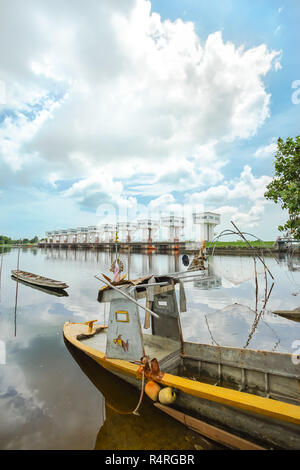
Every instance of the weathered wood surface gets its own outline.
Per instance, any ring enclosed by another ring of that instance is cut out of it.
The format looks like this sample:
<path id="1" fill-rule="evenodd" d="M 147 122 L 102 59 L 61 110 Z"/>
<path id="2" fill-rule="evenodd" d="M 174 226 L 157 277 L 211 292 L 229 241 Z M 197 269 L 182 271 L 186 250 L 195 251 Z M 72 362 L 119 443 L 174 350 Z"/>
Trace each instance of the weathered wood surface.
<path id="1" fill-rule="evenodd" d="M 165 372 L 160 382 L 164 386 L 169 386 L 177 390 L 177 397 L 176 402 L 179 408 L 200 418 L 204 417 L 217 425 L 228 427 L 241 434 L 263 442 L 267 442 L 282 448 L 300 449 L 300 407 L 295 405 L 238 391 L 193 380 L 177 375 Z M 88 333 L 88 325 L 82 325 L 78 332 L 78 326 L 67 322 L 64 326 L 64 335 L 66 339 L 93 359 L 101 366 L 136 386 L 140 388 L 142 378 L 139 365 L 123 360 L 105 358 L 104 347 L 101 351 L 92 346 L 90 348 L 87 340 L 83 342 L 78 341 L 78 334 L 83 333 Z M 172 355 L 172 360 L 167 366 L 167 371 L 177 364 L 179 357 L 179 351 L 175 351 Z M 161 365 L 166 361 L 162 360 Z"/>
<path id="2" fill-rule="evenodd" d="M 228 366 L 243 368 L 265 373 L 272 373 L 278 375 L 282 375 L 286 377 L 296 378 L 300 379 L 300 371 L 299 366 L 293 363 L 292 358 L 292 354 L 275 352 L 246 349 L 223 346 L 215 346 L 202 344 L 191 342 L 184 342 L 184 348 L 183 357 L 196 360 L 205 361 L 217 364 L 223 363 L 221 364 Z"/>
<path id="3" fill-rule="evenodd" d="M 299 366 L 293 363 L 293 354 L 265 351 L 249 350 L 229 347 L 205 345 L 194 343 L 184 342 L 184 351 L 182 357 L 182 374 L 195 377 L 200 381 L 205 381 L 205 378 L 209 378 L 219 385 L 225 384 L 229 384 L 232 388 L 262 396 L 277 399 L 298 405 L 300 404 L 300 373 Z"/>
<path id="4" fill-rule="evenodd" d="M 96 327 L 94 324 L 96 320 L 95 321 L 91 321 L 84 323 L 69 323 L 65 324 L 68 334 L 69 339 L 71 340 L 75 340 L 75 341 L 81 338 L 86 337 L 94 336 L 94 335 L 102 330 L 107 328 L 107 326 L 100 325 L 96 325 Z"/>
<path id="5" fill-rule="evenodd" d="M 127 280 L 123 279 L 118 283 L 114 283 L 110 281 L 110 284 L 115 287 L 124 290 L 131 287 L 136 287 L 135 299 L 138 300 L 143 299 L 147 297 L 147 284 L 153 276 L 149 275 L 144 277 L 133 280 Z M 98 292 L 98 302 L 109 302 L 113 299 L 118 295 L 110 286 L 107 285 L 100 288 Z M 152 287 L 153 291 L 153 296 L 161 293 L 168 292 L 174 289 L 174 285 L 178 281 L 168 278 L 171 283 L 167 285 L 157 285 Z M 95 277 L 99 279 L 96 275 Z"/>
<path id="6" fill-rule="evenodd" d="M 184 413 L 162 404 L 158 403 L 154 403 L 154 406 L 167 414 L 183 424 L 192 430 L 199 433 L 204 436 L 225 446 L 231 449 L 246 450 L 266 450 L 266 449 L 256 444 L 214 426 L 208 424 L 198 419 L 188 415 Z"/>

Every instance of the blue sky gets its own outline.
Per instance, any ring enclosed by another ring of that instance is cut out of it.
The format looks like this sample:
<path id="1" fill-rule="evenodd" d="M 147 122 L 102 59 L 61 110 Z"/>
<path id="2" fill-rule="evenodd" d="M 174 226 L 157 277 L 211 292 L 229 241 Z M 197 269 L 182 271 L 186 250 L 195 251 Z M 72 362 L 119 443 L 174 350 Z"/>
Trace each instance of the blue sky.
<path id="1" fill-rule="evenodd" d="M 189 219 L 193 210 L 214 210 L 222 214 L 221 229 L 228 228 L 232 219 L 243 229 L 265 239 L 272 239 L 278 235 L 276 227 L 286 216 L 279 207 L 263 198 L 265 187 L 272 179 L 276 138 L 299 135 L 300 89 L 299 27 L 300 9 L 298 1 L 256 0 L 212 0 L 208 2 L 192 0 L 120 0 L 112 1 L 30 0 L 24 5 L 17 0 L 0 0 L 0 232 L 13 237 L 42 235 L 48 230 L 99 224 L 118 218 L 133 220 L 147 215 L 156 218 L 165 213 L 184 215 Z"/>

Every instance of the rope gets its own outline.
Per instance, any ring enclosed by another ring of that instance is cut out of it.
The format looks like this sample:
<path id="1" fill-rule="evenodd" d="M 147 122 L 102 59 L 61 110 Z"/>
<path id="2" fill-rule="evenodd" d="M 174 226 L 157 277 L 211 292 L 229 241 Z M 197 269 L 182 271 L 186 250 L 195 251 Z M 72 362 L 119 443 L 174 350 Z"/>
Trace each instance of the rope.
<path id="1" fill-rule="evenodd" d="M 139 409 L 141 405 L 144 393 L 144 388 L 145 374 L 143 369 L 142 374 L 142 386 L 139 401 L 136 407 L 133 411 L 124 412 L 117 409 L 112 406 L 113 405 L 107 404 L 108 407 L 117 413 L 123 415 L 129 415 L 133 414 L 139 416 L 140 416 L 138 412 Z"/>
<path id="2" fill-rule="evenodd" d="M 144 393 L 144 386 L 145 374 L 143 369 L 142 374 L 142 385 L 140 397 L 139 401 L 135 409 L 132 413 L 139 416 L 139 415 L 138 411 L 142 402 L 143 397 Z"/>

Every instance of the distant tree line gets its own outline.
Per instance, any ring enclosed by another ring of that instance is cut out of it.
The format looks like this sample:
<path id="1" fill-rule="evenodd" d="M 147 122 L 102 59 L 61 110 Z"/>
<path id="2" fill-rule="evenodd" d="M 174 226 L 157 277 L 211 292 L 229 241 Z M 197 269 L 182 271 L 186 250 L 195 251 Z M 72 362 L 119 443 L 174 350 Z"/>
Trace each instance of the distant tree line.
<path id="1" fill-rule="evenodd" d="M 21 244 L 19 243 L 26 244 L 33 244 L 38 242 L 39 240 L 37 236 L 36 236 L 32 239 L 27 239 L 27 238 L 16 240 L 12 239 L 9 237 L 2 235 L 0 235 L 0 245 L 4 245 Z"/>

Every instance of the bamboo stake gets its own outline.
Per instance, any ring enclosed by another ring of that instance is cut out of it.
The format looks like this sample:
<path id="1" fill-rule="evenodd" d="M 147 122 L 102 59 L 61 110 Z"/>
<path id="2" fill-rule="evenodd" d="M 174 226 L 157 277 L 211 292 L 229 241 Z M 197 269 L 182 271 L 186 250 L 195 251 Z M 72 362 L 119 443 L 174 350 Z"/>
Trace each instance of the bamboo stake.
<path id="1" fill-rule="evenodd" d="M 2 245 L 1 263 L 0 268 L 0 286 L 1 288 L 2 273 L 3 261 L 4 253 L 4 249 Z"/>
<path id="2" fill-rule="evenodd" d="M 234 223 L 234 222 L 231 221 L 232 224 L 236 229 L 239 233 L 240 235 L 252 250 L 255 251 L 253 247 L 240 231 Z M 274 280 L 274 278 L 269 269 L 266 265 L 265 263 L 259 255 L 255 253 L 257 257 L 262 263 L 265 267 L 273 280 Z"/>
<path id="3" fill-rule="evenodd" d="M 0 302 L 1 300 L 1 289 L 2 275 L 3 259 L 4 253 L 4 249 L 2 245 L 1 265 L 0 266 Z"/>
<path id="4" fill-rule="evenodd" d="M 94 277 L 105 284 L 111 288 L 115 290 L 125 297 L 129 300 L 136 304 L 136 305 L 144 310 L 149 313 L 156 318 L 160 319 L 159 315 L 158 315 L 151 310 L 141 305 L 134 299 L 130 296 L 116 287 L 114 286 L 110 283 L 102 279 L 95 275 Z"/>
<path id="5" fill-rule="evenodd" d="M 21 244 L 19 244 L 18 252 L 17 267 L 17 273 L 16 288 L 15 305 L 14 319 L 15 321 L 15 330 L 14 334 L 16 338 L 17 332 L 17 313 L 18 295 L 18 288 L 19 284 L 18 279 L 19 275 L 18 271 L 19 271 L 20 254 L 20 250 Z"/>

